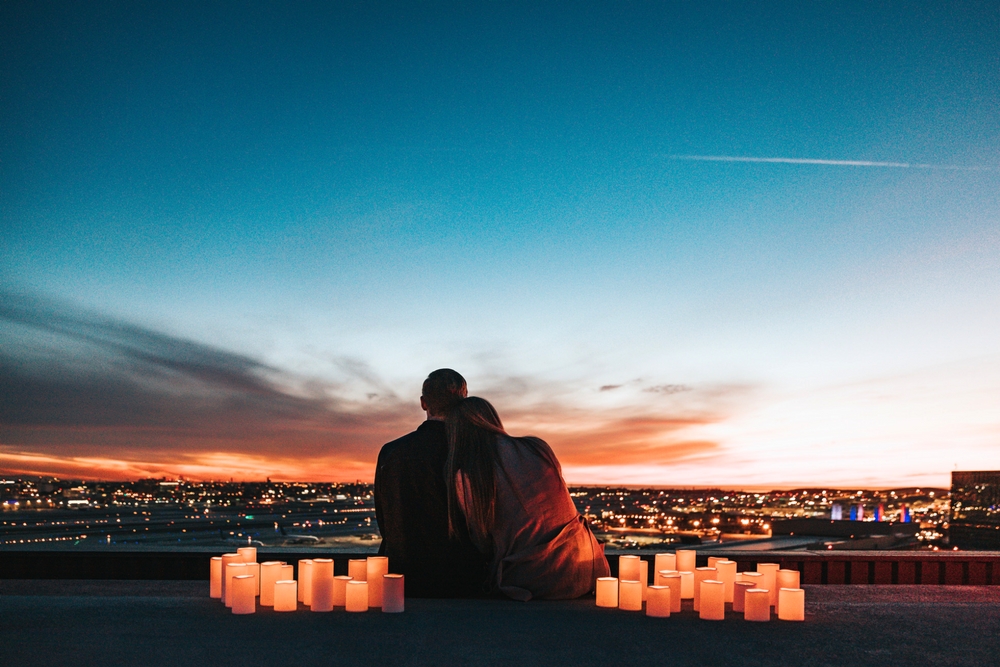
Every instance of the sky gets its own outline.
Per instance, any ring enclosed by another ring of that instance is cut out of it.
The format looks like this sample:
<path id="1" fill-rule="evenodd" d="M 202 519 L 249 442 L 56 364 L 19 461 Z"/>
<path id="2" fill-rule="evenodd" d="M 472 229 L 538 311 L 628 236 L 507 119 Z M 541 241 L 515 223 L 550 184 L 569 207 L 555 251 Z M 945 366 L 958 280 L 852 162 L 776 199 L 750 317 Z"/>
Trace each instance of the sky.
<path id="1" fill-rule="evenodd" d="M 199 479 L 372 480 L 378 447 L 418 426 L 420 383 L 434 368 L 453 367 L 466 377 L 471 393 L 492 401 L 512 435 L 539 435 L 553 446 L 568 482 L 740 488 L 946 486 L 954 469 L 1000 469 L 1000 5 L 994 2 L 743 3 L 24 2 L 0 3 L 0 474 L 113 479 L 166 476 Z"/>

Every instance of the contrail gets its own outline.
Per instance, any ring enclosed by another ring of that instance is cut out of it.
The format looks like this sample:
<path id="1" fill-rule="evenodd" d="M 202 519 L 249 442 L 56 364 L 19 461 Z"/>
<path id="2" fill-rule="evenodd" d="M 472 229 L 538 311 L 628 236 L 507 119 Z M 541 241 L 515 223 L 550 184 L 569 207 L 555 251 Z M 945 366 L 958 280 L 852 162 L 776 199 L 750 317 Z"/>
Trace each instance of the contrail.
<path id="1" fill-rule="evenodd" d="M 816 159 L 806 158 L 730 156 L 692 155 L 668 155 L 669 160 L 678 160 L 720 162 L 769 163 L 819 165 L 834 166 L 861 167 L 896 168 L 971 171 L 992 171 L 991 167 L 976 166 L 944 165 L 917 163 L 847 160 Z"/>

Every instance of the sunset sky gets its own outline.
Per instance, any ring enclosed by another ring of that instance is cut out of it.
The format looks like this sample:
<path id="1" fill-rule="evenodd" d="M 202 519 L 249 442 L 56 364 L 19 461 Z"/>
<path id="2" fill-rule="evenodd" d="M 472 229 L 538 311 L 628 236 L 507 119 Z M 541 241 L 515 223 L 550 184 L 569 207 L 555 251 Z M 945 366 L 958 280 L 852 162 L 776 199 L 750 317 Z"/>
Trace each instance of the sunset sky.
<path id="1" fill-rule="evenodd" d="M 717 3 L 35 2 L 0 3 L 0 473 L 118 479 L 157 476 L 223 479 L 371 480 L 378 447 L 420 424 L 419 385 L 430 370 L 450 366 L 467 377 L 470 393 L 493 401 L 511 434 L 537 434 L 554 446 L 568 482 L 740 487 L 947 485 L 951 469 L 1000 469 L 1000 2 Z"/>

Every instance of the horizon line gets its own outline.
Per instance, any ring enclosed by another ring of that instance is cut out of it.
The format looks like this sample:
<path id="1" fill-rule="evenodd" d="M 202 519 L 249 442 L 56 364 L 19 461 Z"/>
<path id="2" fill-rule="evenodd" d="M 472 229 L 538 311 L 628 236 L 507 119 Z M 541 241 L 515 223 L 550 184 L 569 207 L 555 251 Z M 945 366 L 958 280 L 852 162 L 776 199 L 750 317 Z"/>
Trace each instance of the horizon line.
<path id="1" fill-rule="evenodd" d="M 993 167 L 983 166 L 949 165 L 925 163 L 918 163 L 883 161 L 826 159 L 820 158 L 768 157 L 743 156 L 672 154 L 665 157 L 672 160 L 687 161 L 721 162 L 744 163 L 772 163 L 785 164 L 860 167 L 893 168 L 964 171 L 994 171 Z"/>

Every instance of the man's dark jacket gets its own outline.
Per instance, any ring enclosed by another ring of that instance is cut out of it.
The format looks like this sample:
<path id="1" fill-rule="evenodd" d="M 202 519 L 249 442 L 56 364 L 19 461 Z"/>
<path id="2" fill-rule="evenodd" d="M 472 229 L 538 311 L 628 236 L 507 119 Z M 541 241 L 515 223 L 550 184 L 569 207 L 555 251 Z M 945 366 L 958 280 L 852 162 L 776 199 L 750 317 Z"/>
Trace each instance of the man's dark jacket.
<path id="1" fill-rule="evenodd" d="M 474 549 L 462 525 L 459 538 L 449 538 L 445 468 L 448 449 L 444 422 L 428 419 L 417 430 L 383 446 L 378 457 L 374 491 L 377 522 L 383 539 L 379 554 L 389 556 L 390 571 L 405 574 L 405 594 L 410 597 L 463 597 L 481 595 L 486 575 L 487 560 Z"/>

